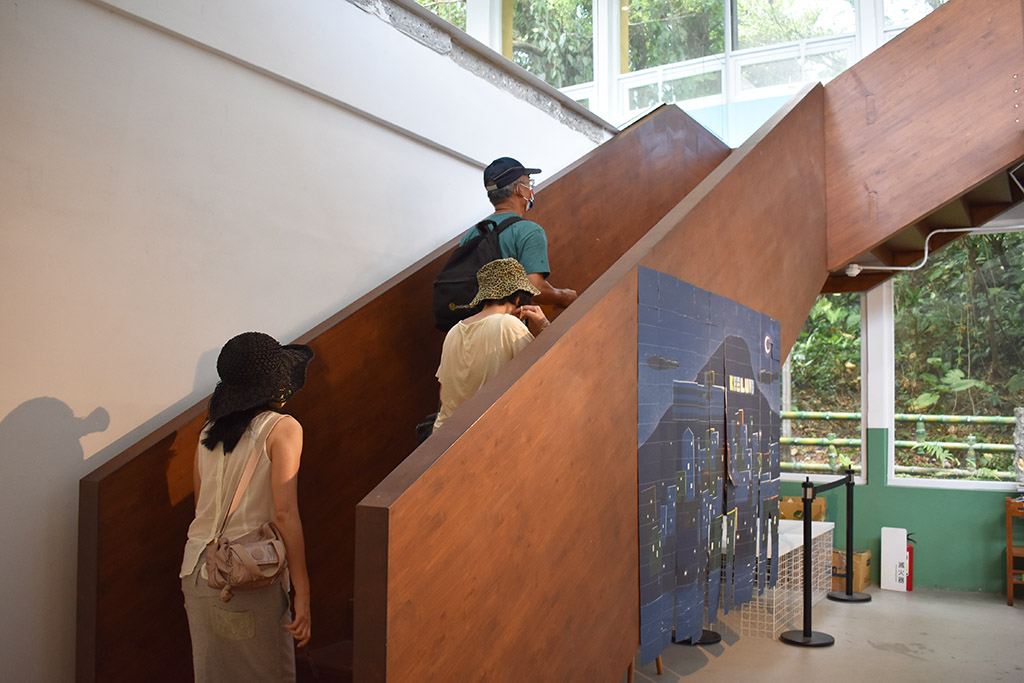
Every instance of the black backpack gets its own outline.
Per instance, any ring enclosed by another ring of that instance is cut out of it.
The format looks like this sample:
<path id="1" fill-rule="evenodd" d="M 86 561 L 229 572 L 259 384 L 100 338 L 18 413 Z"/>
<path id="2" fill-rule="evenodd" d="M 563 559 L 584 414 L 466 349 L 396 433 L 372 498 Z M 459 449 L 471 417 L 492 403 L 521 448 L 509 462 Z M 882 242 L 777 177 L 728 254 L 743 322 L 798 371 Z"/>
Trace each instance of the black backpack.
<path id="1" fill-rule="evenodd" d="M 502 258 L 499 245 L 498 237 L 506 228 L 523 219 L 518 216 L 511 216 L 495 226 L 494 220 L 486 219 L 473 227 L 479 232 L 465 243 L 456 248 L 434 281 L 433 304 L 435 327 L 444 332 L 450 330 L 457 322 L 478 312 L 479 308 L 455 308 L 467 304 L 475 297 L 478 287 L 476 277 L 477 271 L 487 263 Z"/>

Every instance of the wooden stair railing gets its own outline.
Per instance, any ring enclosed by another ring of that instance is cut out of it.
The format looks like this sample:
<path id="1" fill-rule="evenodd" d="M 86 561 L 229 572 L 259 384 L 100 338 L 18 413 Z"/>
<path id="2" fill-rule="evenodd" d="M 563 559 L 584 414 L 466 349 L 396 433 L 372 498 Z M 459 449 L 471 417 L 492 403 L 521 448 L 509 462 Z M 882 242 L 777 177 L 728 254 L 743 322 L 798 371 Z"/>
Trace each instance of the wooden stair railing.
<path id="1" fill-rule="evenodd" d="M 298 339 L 316 349 L 306 388 L 288 406 L 306 428 L 299 493 L 313 593 L 314 634 L 311 648 L 331 650 L 351 638 L 356 504 L 415 448 L 414 424 L 437 407 L 438 391 L 435 375 L 443 335 L 432 328 L 431 283 L 456 241 L 451 241 Z M 205 411 L 204 400 L 84 478 L 80 485 L 79 570 L 76 671 L 78 681 L 189 680 L 191 668 L 189 637 L 176 574 L 192 510 L 191 460 Z M 660 108 L 544 183 L 529 217 L 547 228 L 553 283 L 583 292 L 671 208 L 730 154 L 728 147 L 674 106 Z M 628 318 L 609 324 L 628 324 Z"/>
<path id="2" fill-rule="evenodd" d="M 828 86 L 805 89 L 677 205 L 603 275 L 524 354 L 508 365 L 361 502 L 357 511 L 355 675 L 360 683 L 465 680 L 617 680 L 632 659 L 638 642 L 636 442 L 637 392 L 637 266 L 650 267 L 735 300 L 779 320 L 785 355 L 828 276 L 904 231 L 964 196 L 973 215 L 1006 209 L 1006 194 L 996 188 L 996 201 L 973 202 L 972 194 L 1024 156 L 1024 139 L 1015 119 L 1015 74 L 1021 75 L 1022 19 L 1020 0 L 992 0 L 983 5 L 953 0 Z M 974 115 L 991 102 L 998 114 Z M 956 163 L 937 167 L 943 153 Z M 981 64 L 997 73 L 977 73 Z"/>
<path id="3" fill-rule="evenodd" d="M 361 502 L 357 512 L 355 678 L 360 683 L 473 680 L 505 681 L 618 680 L 638 646 L 638 543 L 636 473 L 637 397 L 637 265 L 647 266 L 740 301 L 781 321 L 785 348 L 791 345 L 826 276 L 824 142 L 821 85 L 806 90 L 721 164 L 590 287 L 567 311 L 487 384 Z M 750 188 L 771 185 L 752 202 Z"/>

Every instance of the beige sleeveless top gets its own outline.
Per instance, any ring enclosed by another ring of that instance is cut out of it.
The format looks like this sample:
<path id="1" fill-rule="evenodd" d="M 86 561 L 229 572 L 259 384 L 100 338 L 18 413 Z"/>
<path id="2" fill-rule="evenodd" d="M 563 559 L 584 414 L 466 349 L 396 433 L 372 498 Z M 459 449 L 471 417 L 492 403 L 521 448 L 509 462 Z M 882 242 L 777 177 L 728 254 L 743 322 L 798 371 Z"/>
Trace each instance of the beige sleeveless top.
<path id="1" fill-rule="evenodd" d="M 254 530 L 275 517 L 271 483 L 271 464 L 266 447 L 267 436 L 283 415 L 268 410 L 254 418 L 233 451 L 225 456 L 222 442 L 213 451 L 200 444 L 196 447 L 201 487 L 195 518 L 189 527 L 180 576 L 185 577 L 193 573 L 204 549 L 218 534 L 252 450 L 259 450 L 253 475 L 223 534 L 227 538 L 232 539 Z M 206 575 L 205 565 L 201 572 L 205 579 Z M 206 434 L 205 428 L 200 439 Z"/>
<path id="2" fill-rule="evenodd" d="M 447 334 L 444 341 L 440 363 L 436 376 L 440 383 L 440 394 L 441 406 L 433 427 L 435 431 L 464 403 L 470 398 L 509 361 L 522 351 L 535 338 L 517 317 L 507 314 L 494 314 L 470 323 L 459 321 Z"/>

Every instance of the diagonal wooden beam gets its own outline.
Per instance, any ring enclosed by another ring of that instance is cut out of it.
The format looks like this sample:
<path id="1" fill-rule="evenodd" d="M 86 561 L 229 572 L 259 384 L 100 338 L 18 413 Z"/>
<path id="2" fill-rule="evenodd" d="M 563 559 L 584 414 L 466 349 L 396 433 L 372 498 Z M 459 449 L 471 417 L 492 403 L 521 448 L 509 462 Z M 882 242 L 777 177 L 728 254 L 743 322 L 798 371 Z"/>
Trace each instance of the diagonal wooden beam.
<path id="1" fill-rule="evenodd" d="M 1024 21 L 1021 0 L 986 0 L 979 12 L 979 2 L 953 1 L 943 6 L 825 85 L 827 154 L 828 266 L 832 272 L 980 184 L 1024 156 L 1024 119 L 1019 112 L 1024 100 L 1019 83 L 1024 79 Z"/>

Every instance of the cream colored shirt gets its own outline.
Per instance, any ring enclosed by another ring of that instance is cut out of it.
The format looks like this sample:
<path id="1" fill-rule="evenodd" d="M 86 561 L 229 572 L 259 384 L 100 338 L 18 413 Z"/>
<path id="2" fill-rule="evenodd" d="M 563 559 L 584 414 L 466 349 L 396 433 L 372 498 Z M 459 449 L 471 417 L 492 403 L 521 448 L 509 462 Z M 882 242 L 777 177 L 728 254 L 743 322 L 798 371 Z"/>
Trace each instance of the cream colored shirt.
<path id="1" fill-rule="evenodd" d="M 254 447 L 260 450 L 253 474 L 234 513 L 228 523 L 223 535 L 230 540 L 254 530 L 274 519 L 275 512 L 271 484 L 271 463 L 266 447 L 266 439 L 273 427 L 284 415 L 268 410 L 255 417 L 232 452 L 225 456 L 222 442 L 213 451 L 199 443 L 197 453 L 201 485 L 195 518 L 189 527 L 180 576 L 185 577 L 192 574 L 204 549 L 216 537 L 225 518 L 243 472 Z M 201 576 L 206 577 L 205 565 Z"/>
<path id="2" fill-rule="evenodd" d="M 453 412 L 481 388 L 505 364 L 518 354 L 534 338 L 525 325 L 517 317 L 507 314 L 496 314 L 468 324 L 462 320 L 447 333 L 443 346 L 440 364 L 436 375 L 441 385 L 440 392 L 441 406 L 433 428 L 435 432 Z"/>

